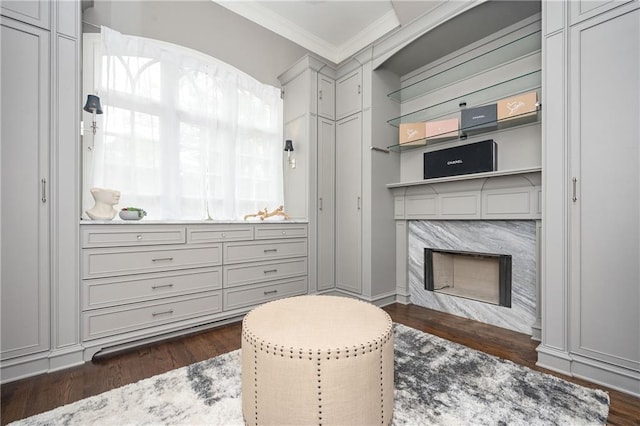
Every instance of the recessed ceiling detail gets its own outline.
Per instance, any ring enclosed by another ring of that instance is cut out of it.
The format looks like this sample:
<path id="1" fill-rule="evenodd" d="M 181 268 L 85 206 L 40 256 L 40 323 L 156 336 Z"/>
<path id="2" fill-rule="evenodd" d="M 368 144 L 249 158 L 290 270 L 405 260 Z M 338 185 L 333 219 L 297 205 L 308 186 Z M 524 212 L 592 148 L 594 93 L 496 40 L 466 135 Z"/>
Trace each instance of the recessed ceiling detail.
<path id="1" fill-rule="evenodd" d="M 215 1 L 220 5 L 264 27 L 337 64 L 350 57 L 400 25 L 399 21 L 391 1 L 372 1 Z"/>

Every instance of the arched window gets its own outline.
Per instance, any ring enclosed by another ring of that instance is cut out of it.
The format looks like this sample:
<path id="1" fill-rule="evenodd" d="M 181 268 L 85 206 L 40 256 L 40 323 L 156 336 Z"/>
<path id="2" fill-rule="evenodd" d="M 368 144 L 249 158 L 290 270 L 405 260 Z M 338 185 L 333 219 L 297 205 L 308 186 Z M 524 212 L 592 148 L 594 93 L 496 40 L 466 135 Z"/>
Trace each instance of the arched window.
<path id="1" fill-rule="evenodd" d="M 104 112 L 98 132 L 84 154 L 85 169 L 83 199 L 85 210 L 91 207 L 92 201 L 87 195 L 91 186 L 121 190 L 120 207 L 131 206 L 141 207 L 148 211 L 148 219 L 239 219 L 244 215 L 266 208 L 275 208 L 283 203 L 282 164 L 282 102 L 279 89 L 261 83 L 227 64 L 190 49 L 154 40 L 127 36 L 103 27 L 101 37 L 85 51 L 85 55 L 93 53 L 93 90 L 100 96 Z"/>

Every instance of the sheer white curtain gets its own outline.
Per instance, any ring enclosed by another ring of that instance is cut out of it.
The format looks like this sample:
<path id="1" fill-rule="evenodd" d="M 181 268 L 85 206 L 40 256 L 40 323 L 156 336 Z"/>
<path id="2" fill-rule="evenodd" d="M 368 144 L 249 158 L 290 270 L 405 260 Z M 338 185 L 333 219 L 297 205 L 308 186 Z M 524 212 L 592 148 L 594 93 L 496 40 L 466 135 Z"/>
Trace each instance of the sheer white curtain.
<path id="1" fill-rule="evenodd" d="M 153 40 L 123 35 L 103 26 L 96 85 L 104 111 L 102 128 L 94 143 L 90 168 L 85 187 L 103 187 L 117 189 L 122 193 L 119 207 L 133 206 L 145 208 L 149 219 L 236 219 L 265 208 L 274 209 L 283 203 L 283 171 L 282 102 L 279 89 L 261 83 L 225 63 L 186 48 Z"/>

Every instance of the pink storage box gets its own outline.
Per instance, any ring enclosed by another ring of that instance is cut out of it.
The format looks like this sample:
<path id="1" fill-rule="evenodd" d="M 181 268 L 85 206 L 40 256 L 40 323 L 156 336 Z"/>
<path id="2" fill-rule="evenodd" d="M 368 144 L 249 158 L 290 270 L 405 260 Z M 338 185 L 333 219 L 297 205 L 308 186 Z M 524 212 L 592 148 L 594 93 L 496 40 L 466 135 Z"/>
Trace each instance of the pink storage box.
<path id="1" fill-rule="evenodd" d="M 459 133 L 459 122 L 458 118 L 449 119 L 436 121 L 425 122 L 426 132 L 426 139 L 431 141 L 438 140 L 457 138 Z"/>

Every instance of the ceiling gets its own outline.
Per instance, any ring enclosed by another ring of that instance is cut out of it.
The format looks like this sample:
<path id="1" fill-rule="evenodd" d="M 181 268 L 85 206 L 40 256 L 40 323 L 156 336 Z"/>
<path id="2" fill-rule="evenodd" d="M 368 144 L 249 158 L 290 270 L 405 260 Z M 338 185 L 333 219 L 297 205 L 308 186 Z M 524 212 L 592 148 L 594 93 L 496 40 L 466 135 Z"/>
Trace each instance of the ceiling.
<path id="1" fill-rule="evenodd" d="M 270 30 L 279 34 L 326 59 L 338 64 L 393 30 L 423 14 L 441 3 L 441 0 L 313 0 L 279 1 L 263 0 L 253 1 L 215 0 L 218 4 Z"/>
<path id="2" fill-rule="evenodd" d="M 213 0 L 222 6 L 292 41 L 326 59 L 338 64 L 395 29 L 412 21 L 449 0 L 239 0 Z M 388 60 L 384 66 L 400 75 L 432 61 L 536 13 L 540 12 L 542 0 L 495 0 L 484 2 L 462 14 L 455 17 L 414 41 L 398 54 Z"/>

